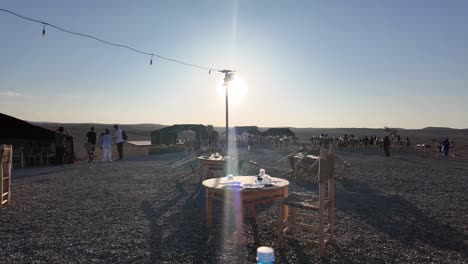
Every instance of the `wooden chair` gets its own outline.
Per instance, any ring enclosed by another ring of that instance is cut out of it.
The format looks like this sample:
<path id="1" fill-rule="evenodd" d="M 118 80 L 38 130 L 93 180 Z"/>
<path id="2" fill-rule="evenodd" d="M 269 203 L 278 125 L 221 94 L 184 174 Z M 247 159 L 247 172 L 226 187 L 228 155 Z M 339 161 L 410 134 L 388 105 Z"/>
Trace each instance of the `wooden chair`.
<path id="1" fill-rule="evenodd" d="M 10 189 L 11 179 L 12 156 L 12 145 L 1 145 L 0 148 L 0 192 L 1 190 L 0 197 L 0 207 L 1 207 L 10 201 L 11 197 L 11 193 Z"/>
<path id="2" fill-rule="evenodd" d="M 56 155 L 55 151 L 51 152 L 53 151 L 48 151 L 44 153 L 43 158 L 44 159 L 46 163 L 44 164 L 48 165 L 52 164 L 55 160 L 56 159 Z M 52 159 L 52 163 L 51 161 Z"/>
<path id="3" fill-rule="evenodd" d="M 15 168 L 23 168 L 25 167 L 24 150 L 24 149 L 25 148 L 21 147 L 17 149 L 19 150 L 18 151 L 14 151 L 14 153 L 12 153 L 12 166 Z"/>
<path id="4" fill-rule="evenodd" d="M 30 165 L 34 164 L 34 166 L 42 165 L 42 160 L 43 160 L 41 152 L 30 152 L 28 155 L 28 164 Z"/>
<path id="5" fill-rule="evenodd" d="M 281 246 L 285 238 L 289 238 L 310 243 L 311 241 L 319 244 L 319 253 L 321 256 L 325 254 L 325 246 L 332 242 L 334 238 L 334 216 L 333 212 L 334 206 L 334 177 L 335 155 L 332 153 L 326 153 L 322 150 L 318 163 L 319 168 L 318 172 L 319 192 L 318 196 L 307 193 L 293 193 L 281 203 L 279 214 L 279 241 Z M 302 219 L 312 220 L 313 224 L 298 223 L 298 216 Z M 299 236 L 294 236 L 297 231 L 304 233 L 307 237 Z M 285 219 L 284 213 L 287 208 L 290 213 Z M 308 238 L 312 235 L 312 239 Z"/>
<path id="6" fill-rule="evenodd" d="M 224 165 L 210 165 L 212 166 L 208 167 L 208 178 L 212 178 L 216 177 L 217 174 L 221 176 L 219 177 L 223 177 L 226 176 L 225 169 L 224 170 Z"/>

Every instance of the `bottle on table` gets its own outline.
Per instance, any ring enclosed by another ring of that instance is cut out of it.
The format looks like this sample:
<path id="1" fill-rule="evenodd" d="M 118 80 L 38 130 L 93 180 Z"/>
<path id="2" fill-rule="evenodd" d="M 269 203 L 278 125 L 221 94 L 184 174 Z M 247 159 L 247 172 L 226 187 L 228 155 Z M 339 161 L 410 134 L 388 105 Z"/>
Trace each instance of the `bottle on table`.
<path id="1" fill-rule="evenodd" d="M 267 247 L 263 246 L 257 249 L 257 264 L 273 264 L 274 262 L 274 251 L 271 247 Z"/>
<path id="2" fill-rule="evenodd" d="M 257 177 L 257 181 L 258 183 L 262 183 L 263 179 L 263 178 L 265 175 L 265 171 L 264 169 L 260 169 L 259 173 Z"/>

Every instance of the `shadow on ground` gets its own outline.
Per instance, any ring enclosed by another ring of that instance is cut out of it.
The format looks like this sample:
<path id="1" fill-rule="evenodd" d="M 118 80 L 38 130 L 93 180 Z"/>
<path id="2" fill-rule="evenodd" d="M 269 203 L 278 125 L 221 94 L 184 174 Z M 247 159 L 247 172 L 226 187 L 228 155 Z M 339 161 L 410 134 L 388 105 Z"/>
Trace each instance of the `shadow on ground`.
<path id="1" fill-rule="evenodd" d="M 336 191 L 336 200 L 335 207 L 340 211 L 357 213 L 359 217 L 370 225 L 385 233 L 391 238 L 400 242 L 408 246 L 412 246 L 416 243 L 424 243 L 443 250 L 450 250 L 462 252 L 468 257 L 468 248 L 464 243 L 468 238 L 463 232 L 457 230 L 430 217 L 420 209 L 407 200 L 397 195 L 388 195 L 379 192 L 372 188 L 364 182 L 360 182 L 350 179 L 343 179 L 341 183 L 345 190 Z"/>

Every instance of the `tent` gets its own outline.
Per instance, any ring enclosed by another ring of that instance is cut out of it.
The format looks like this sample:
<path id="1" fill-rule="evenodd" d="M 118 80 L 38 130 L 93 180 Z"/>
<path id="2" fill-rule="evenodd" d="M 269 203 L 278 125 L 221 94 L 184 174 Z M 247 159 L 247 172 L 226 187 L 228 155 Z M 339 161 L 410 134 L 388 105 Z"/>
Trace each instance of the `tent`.
<path id="1" fill-rule="evenodd" d="M 199 142 L 204 142 L 208 140 L 208 134 L 207 127 L 203 125 L 199 124 L 177 124 L 172 126 L 167 127 L 157 130 L 151 132 L 151 144 L 158 145 L 172 145 L 176 144 L 177 140 L 177 134 L 184 131 L 190 130 L 196 133 L 195 139 Z"/>
<path id="2" fill-rule="evenodd" d="M 31 153 L 36 152 L 40 152 L 42 147 L 48 148 L 55 143 L 56 132 L 7 115 L 0 113 L 0 144 L 9 144 L 13 145 L 13 154 L 15 154 L 15 150 L 23 148 L 25 157 Z M 67 135 L 66 140 L 66 163 L 73 163 L 75 160 L 73 137 Z"/>
<path id="3" fill-rule="evenodd" d="M 271 128 L 262 133 L 263 136 L 279 136 L 284 137 L 282 136 L 291 137 L 295 137 L 295 133 L 293 132 L 288 128 Z"/>
<path id="4" fill-rule="evenodd" d="M 0 141 L 1 139 L 3 144 L 8 139 L 16 139 L 47 141 L 53 141 L 55 138 L 55 132 L 51 130 L 38 126 L 34 125 L 22 120 L 0 113 L 0 122 L 1 126 L 0 133 Z"/>
<path id="5" fill-rule="evenodd" d="M 241 136 L 242 135 L 245 133 L 246 133 L 254 135 L 260 135 L 261 133 L 259 130 L 257 126 L 235 126 L 234 129 L 235 135 Z"/>

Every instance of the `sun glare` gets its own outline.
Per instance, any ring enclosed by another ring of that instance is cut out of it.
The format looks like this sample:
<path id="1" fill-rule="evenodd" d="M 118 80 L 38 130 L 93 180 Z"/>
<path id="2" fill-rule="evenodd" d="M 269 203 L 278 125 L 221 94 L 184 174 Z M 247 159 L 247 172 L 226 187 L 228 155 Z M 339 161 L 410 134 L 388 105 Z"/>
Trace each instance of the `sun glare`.
<path id="1" fill-rule="evenodd" d="M 235 76 L 233 81 L 229 82 L 228 90 L 229 102 L 230 105 L 235 105 L 239 104 L 246 95 L 247 93 L 248 87 L 246 83 L 241 79 L 239 77 Z M 218 83 L 217 87 L 218 93 L 223 99 L 225 95 L 225 88 L 222 81 Z"/>

